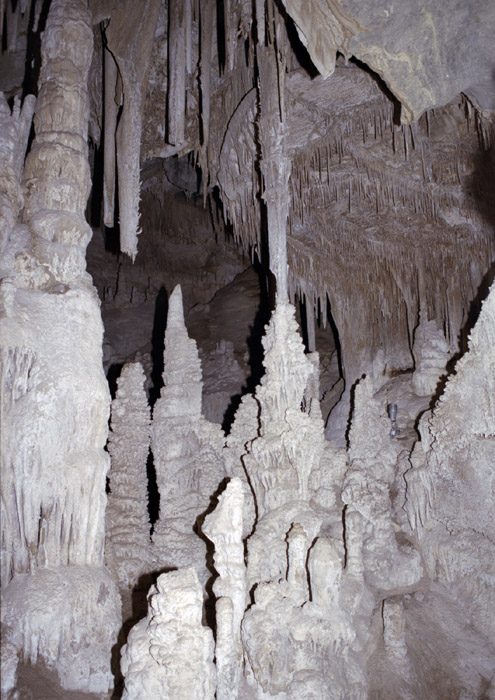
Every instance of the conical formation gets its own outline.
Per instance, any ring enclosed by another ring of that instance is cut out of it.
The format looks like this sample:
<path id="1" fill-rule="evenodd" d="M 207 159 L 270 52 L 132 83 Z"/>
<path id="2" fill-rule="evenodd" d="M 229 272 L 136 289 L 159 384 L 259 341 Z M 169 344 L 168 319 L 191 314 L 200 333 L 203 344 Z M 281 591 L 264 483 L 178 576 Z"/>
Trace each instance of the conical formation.
<path id="1" fill-rule="evenodd" d="M 111 431 L 108 444 L 108 450 L 111 456 L 110 489 L 106 514 L 107 534 L 107 546 L 106 559 L 122 588 L 135 583 L 143 571 L 148 568 L 150 553 L 150 527 L 149 516 L 146 505 L 148 500 L 147 463 L 150 445 L 150 410 L 144 388 L 145 376 L 141 363 L 130 363 L 125 365 L 118 381 L 118 390 L 111 409 Z"/>
<path id="2" fill-rule="evenodd" d="M 318 466 L 324 448 L 323 427 L 321 416 L 312 400 L 314 377 L 318 370 L 317 365 L 304 354 L 304 347 L 297 329 L 294 307 L 290 303 L 279 301 L 268 326 L 263 342 L 265 353 L 264 365 L 266 372 L 256 393 L 256 399 L 259 405 L 259 437 L 252 440 L 245 463 L 255 494 L 259 516 L 292 500 L 309 501 L 309 477 L 313 468 Z"/>
<path id="3" fill-rule="evenodd" d="M 220 426 L 208 422 L 201 416 L 202 386 L 201 368 L 196 342 L 188 336 L 184 320 L 181 289 L 178 285 L 170 296 L 167 325 L 165 337 L 163 388 L 154 409 L 152 428 L 152 448 L 160 498 L 160 517 L 153 534 L 154 552 L 157 568 L 195 565 L 201 578 L 207 579 L 205 564 L 205 546 L 195 533 L 197 519 L 207 510 L 211 497 L 217 490 L 225 475 L 223 451 L 224 439 Z"/>

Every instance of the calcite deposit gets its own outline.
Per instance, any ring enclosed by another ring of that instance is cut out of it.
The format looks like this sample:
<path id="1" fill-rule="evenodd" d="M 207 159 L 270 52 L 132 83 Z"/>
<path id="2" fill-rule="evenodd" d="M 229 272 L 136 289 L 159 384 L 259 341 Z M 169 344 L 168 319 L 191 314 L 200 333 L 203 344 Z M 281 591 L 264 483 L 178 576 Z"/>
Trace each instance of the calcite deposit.
<path id="1" fill-rule="evenodd" d="M 495 6 L 482 0 L 396 0 L 142 0 L 1 0 L 0 5 L 0 182 L 1 700 L 51 697 L 148 700 L 495 700 L 495 138 Z"/>

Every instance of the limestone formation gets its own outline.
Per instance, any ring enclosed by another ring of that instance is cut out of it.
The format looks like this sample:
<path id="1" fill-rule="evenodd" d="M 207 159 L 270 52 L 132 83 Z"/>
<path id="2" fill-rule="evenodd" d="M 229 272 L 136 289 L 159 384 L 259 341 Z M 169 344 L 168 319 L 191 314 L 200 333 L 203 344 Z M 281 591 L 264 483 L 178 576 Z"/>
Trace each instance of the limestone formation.
<path id="1" fill-rule="evenodd" d="M 89 107 L 87 81 L 93 46 L 90 12 L 85 1 L 52 1 L 42 42 L 42 65 L 34 118 L 35 136 L 23 170 L 24 208 L 22 214 L 24 225 L 14 224 L 19 236 L 13 263 L 2 281 L 2 428 L 2 609 L 16 649 L 33 662 L 38 659 L 57 671 L 62 687 L 106 693 L 111 686 L 111 642 L 120 628 L 120 605 L 116 589 L 103 565 L 105 526 L 105 480 L 109 462 L 105 449 L 110 398 L 101 363 L 102 325 L 96 292 L 85 269 L 85 251 L 92 232 L 83 215 L 90 188 L 87 137 Z M 20 167 L 25 140 L 20 129 L 16 169 Z M 20 121 L 27 116 L 29 99 Z"/>
<path id="2" fill-rule="evenodd" d="M 481 0 L 305 0 L 18 0 L 0 0 L 0 370 L 2 699 L 87 695 L 135 700 L 373 700 L 483 700 L 495 698 L 495 451 L 495 197 L 495 106 L 493 45 L 495 5 Z"/>
<path id="3" fill-rule="evenodd" d="M 201 530 L 215 544 L 214 564 L 218 577 L 213 584 L 213 591 L 216 597 L 216 617 L 217 631 L 216 654 L 217 678 L 217 700 L 225 700 L 238 695 L 242 668 L 243 651 L 240 637 L 242 620 L 247 603 L 246 575 L 244 558 L 243 531 L 243 485 L 240 479 L 234 478 L 229 483 L 220 497 L 215 511 L 207 516 Z"/>
<path id="4" fill-rule="evenodd" d="M 151 569 L 150 527 L 148 508 L 148 494 L 147 463 L 150 446 L 150 410 L 143 384 L 145 380 L 144 372 L 140 363 L 125 365 L 118 381 L 118 391 L 111 408 L 111 432 L 109 436 L 108 449 L 111 459 L 111 468 L 109 474 L 109 483 L 110 491 L 106 513 L 106 530 L 108 541 L 105 554 L 107 562 L 122 588 L 135 585 L 142 573 Z"/>
<path id="5" fill-rule="evenodd" d="M 434 321 L 421 321 L 416 330 L 414 336 L 413 352 L 415 360 L 415 369 L 412 380 L 412 386 L 415 393 L 421 396 L 428 396 L 434 394 L 442 376 L 446 370 L 446 366 L 450 356 L 448 344 L 443 333 Z"/>
<path id="6" fill-rule="evenodd" d="M 170 296 L 165 337 L 163 387 L 160 398 L 154 406 L 152 428 L 152 448 L 160 498 L 160 516 L 153 533 L 154 555 L 157 567 L 197 566 L 202 583 L 206 583 L 205 554 L 204 544 L 196 534 L 197 520 L 208 509 L 210 497 L 214 495 L 226 474 L 222 455 L 223 443 L 223 434 L 219 426 L 208 422 L 201 416 L 202 396 L 201 366 L 195 341 L 189 337 L 184 322 L 181 290 L 179 285 Z"/>
<path id="7" fill-rule="evenodd" d="M 160 575 L 149 595 L 149 609 L 147 617 L 142 619 L 130 632 L 127 644 L 122 650 L 121 668 L 125 679 L 125 689 L 122 697 L 126 700 L 160 700 L 165 697 L 187 700 L 192 697 L 202 700 L 212 700 L 215 696 L 215 674 L 213 662 L 214 645 L 211 630 L 202 626 L 202 590 L 194 569 L 186 569 Z"/>

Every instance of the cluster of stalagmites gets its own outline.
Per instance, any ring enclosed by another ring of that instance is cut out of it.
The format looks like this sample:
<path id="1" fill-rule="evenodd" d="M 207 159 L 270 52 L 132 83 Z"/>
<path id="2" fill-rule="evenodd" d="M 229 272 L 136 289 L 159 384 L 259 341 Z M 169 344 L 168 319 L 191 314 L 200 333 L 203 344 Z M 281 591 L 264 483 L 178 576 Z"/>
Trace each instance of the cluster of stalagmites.
<path id="1" fill-rule="evenodd" d="M 356 385 L 348 451 L 325 440 L 318 400 L 318 356 L 304 353 L 291 304 L 279 299 L 263 340 L 265 374 L 254 395 L 244 396 L 228 437 L 201 416 L 201 372 L 197 351 L 184 326 L 179 288 L 171 295 L 165 343 L 164 389 L 154 411 L 151 438 L 160 495 L 160 519 L 135 571 L 164 571 L 150 591 L 148 616 L 133 628 L 121 655 L 127 700 L 189 697 L 206 698 L 312 698 L 365 699 L 381 683 L 390 683 L 396 698 L 419 698 L 417 690 L 447 698 L 445 689 L 436 690 L 414 660 L 415 634 L 423 607 L 439 617 L 444 604 L 460 622 L 466 604 L 475 629 L 470 635 L 493 651 L 494 629 L 484 613 L 493 603 L 493 548 L 489 515 L 483 520 L 483 534 L 454 506 L 456 494 L 472 503 L 482 497 L 488 514 L 493 507 L 481 484 L 489 477 L 495 430 L 493 330 L 495 291 L 488 298 L 471 339 L 470 349 L 434 411 L 427 411 L 420 422 L 421 442 L 403 441 L 392 436 L 386 396 L 368 376 Z M 128 465 L 125 448 L 113 455 L 111 487 L 126 483 L 119 509 L 110 505 L 112 528 L 123 528 L 127 519 L 143 523 L 142 485 L 150 430 L 144 403 L 140 365 L 124 367 L 113 409 L 111 445 L 141 444 L 141 476 Z M 424 323 L 416 350 L 418 395 L 434 388 L 433 366 L 439 379 L 444 348 L 433 323 Z M 461 642 L 443 670 L 468 697 L 478 697 L 475 685 L 490 677 L 490 652 L 484 651 L 468 674 L 455 666 L 463 654 Z M 212 572 L 216 638 L 202 623 L 203 588 Z M 109 539 L 118 573 L 130 552 Z M 139 413 L 138 430 L 118 432 L 127 406 L 128 418 Z M 463 392 L 478 408 L 466 412 L 458 398 Z M 462 474 L 467 469 L 480 475 L 468 484 Z M 426 667 L 440 663 L 434 648 Z M 369 674 L 379 658 L 382 671 Z M 464 481 L 454 489 L 452 475 Z M 134 579 L 120 578 L 121 588 Z"/>

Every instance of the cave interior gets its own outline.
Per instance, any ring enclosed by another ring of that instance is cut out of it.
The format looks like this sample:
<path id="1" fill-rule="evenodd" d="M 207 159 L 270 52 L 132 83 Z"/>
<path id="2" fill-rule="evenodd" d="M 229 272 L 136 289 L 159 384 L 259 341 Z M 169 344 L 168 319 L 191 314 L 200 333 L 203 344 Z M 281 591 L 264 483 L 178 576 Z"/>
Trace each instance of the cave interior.
<path id="1" fill-rule="evenodd" d="M 478 0 L 306 0 L 2 0 L 0 7 L 0 247 L 2 699 L 266 700 L 495 700 L 495 174 L 495 5 Z"/>

